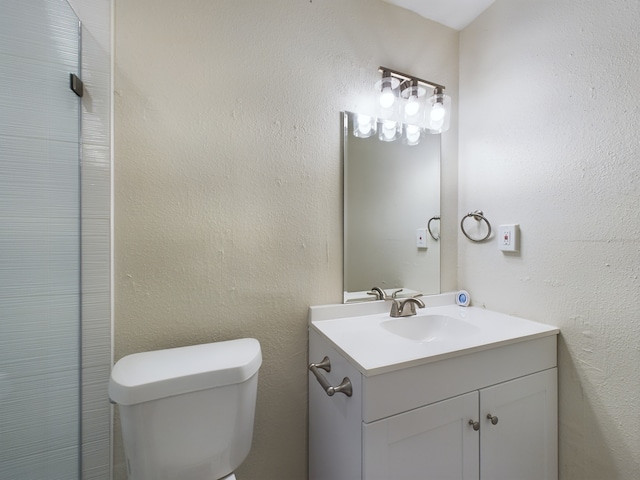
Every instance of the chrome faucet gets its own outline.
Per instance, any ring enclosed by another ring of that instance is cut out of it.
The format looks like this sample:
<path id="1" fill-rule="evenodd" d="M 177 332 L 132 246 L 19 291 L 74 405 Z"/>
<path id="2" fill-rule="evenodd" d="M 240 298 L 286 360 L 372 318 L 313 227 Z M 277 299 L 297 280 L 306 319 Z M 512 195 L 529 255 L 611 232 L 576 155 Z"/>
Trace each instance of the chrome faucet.
<path id="1" fill-rule="evenodd" d="M 418 298 L 413 297 L 401 300 L 392 299 L 392 303 L 390 315 L 392 317 L 403 317 L 416 315 L 416 305 L 420 308 L 425 308 L 424 302 Z M 406 312 L 405 307 L 407 307 Z M 409 307 L 406 305 L 409 304 Z"/>

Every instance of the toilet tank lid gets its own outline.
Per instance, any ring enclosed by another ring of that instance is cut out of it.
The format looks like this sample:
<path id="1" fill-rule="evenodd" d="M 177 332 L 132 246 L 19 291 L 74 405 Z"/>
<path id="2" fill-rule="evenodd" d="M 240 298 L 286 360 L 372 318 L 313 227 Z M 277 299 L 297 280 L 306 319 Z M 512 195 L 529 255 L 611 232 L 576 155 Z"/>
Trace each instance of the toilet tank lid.
<path id="1" fill-rule="evenodd" d="M 123 405 L 131 405 L 185 393 L 244 382 L 257 373 L 262 361 L 260 345 L 255 338 L 240 339 L 133 354 L 122 358 L 113 367 L 109 384 L 109 397 L 113 402 Z"/>

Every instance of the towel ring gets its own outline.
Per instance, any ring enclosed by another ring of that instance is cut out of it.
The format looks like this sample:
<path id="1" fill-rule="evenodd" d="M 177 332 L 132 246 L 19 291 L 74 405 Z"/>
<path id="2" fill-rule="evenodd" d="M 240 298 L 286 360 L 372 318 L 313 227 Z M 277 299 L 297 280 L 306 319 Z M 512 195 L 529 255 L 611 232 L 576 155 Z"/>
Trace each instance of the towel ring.
<path id="1" fill-rule="evenodd" d="M 482 242 L 489 238 L 492 232 L 491 225 L 487 218 L 483 214 L 482 210 L 476 210 L 476 211 L 469 213 L 463 217 L 460 223 L 460 227 L 464 235 L 470 240 L 474 242 Z M 465 231 L 464 224 L 465 220 L 470 217 L 473 217 L 477 221 L 484 221 L 488 228 L 488 232 L 484 237 L 480 239 L 473 238 Z"/>
<path id="2" fill-rule="evenodd" d="M 432 238 L 436 241 L 438 241 L 440 237 L 440 235 L 438 232 L 435 236 L 433 233 L 431 229 L 431 222 L 435 220 L 439 221 L 440 220 L 440 216 L 435 216 L 428 220 L 427 228 L 428 232 Z"/>

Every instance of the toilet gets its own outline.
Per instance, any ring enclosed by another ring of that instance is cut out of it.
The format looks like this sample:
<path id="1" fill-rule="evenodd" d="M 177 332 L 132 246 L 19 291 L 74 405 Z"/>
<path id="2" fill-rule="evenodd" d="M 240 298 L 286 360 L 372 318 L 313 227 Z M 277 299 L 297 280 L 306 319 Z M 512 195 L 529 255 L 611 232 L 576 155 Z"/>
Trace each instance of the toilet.
<path id="1" fill-rule="evenodd" d="M 262 361 L 260 345 L 255 338 L 233 340 L 133 354 L 120 359 L 113 368 L 108 388 L 110 400 L 118 405 L 129 480 L 235 480 L 234 472 L 246 458 L 250 450 L 252 440 L 259 369 Z"/>

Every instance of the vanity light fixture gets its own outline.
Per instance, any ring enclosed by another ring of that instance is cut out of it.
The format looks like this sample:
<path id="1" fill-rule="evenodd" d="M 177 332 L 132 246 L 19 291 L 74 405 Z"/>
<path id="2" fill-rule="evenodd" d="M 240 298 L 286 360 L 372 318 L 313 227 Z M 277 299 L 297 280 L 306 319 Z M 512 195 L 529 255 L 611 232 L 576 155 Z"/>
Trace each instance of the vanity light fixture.
<path id="1" fill-rule="evenodd" d="M 415 129 L 408 126 L 416 126 L 420 129 L 436 134 L 448 130 L 450 122 L 451 98 L 443 93 L 445 86 L 412 76 L 380 65 L 381 79 L 375 85 L 378 96 L 378 102 L 377 115 L 381 121 L 388 120 L 394 120 L 405 124 L 405 141 L 409 144 L 415 144 Z M 433 89 L 433 95 L 427 99 L 427 89 Z M 412 140 L 407 138 L 406 134 L 412 135 Z M 398 108 L 398 103 L 402 103 L 402 107 Z"/>

